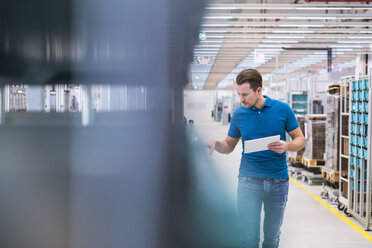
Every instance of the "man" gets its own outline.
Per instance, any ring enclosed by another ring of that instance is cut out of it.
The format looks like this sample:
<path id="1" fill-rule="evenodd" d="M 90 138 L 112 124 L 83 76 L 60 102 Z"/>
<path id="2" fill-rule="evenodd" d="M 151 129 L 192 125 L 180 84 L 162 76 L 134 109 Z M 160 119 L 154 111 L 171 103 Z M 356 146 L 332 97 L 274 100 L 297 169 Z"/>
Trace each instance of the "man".
<path id="1" fill-rule="evenodd" d="M 212 154 L 214 150 L 227 154 L 233 151 L 241 137 L 242 138 L 243 150 L 240 166 L 237 197 L 239 217 L 241 222 L 242 240 L 244 247 L 258 248 L 260 240 L 260 223 L 261 209 L 263 204 L 265 216 L 263 229 L 264 234 L 263 248 L 275 248 L 279 246 L 279 237 L 288 195 L 289 178 L 287 168 L 285 151 L 297 151 L 305 147 L 305 139 L 293 112 L 289 105 L 262 95 L 262 78 L 259 72 L 253 69 L 248 69 L 240 72 L 236 79 L 236 89 L 243 106 L 237 109 L 232 117 L 227 137 L 221 141 L 211 140 L 206 145 Z M 280 134 L 280 141 L 268 144 L 268 150 L 244 154 L 244 141 L 271 136 Z M 286 142 L 285 131 L 292 137 L 292 142 Z"/>

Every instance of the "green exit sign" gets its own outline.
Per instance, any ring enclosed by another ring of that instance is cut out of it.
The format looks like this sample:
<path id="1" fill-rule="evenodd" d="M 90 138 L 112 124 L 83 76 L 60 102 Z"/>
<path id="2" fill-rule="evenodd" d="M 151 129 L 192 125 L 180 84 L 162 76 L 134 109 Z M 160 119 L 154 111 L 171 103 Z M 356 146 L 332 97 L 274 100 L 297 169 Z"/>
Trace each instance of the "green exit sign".
<path id="1" fill-rule="evenodd" d="M 206 32 L 200 32 L 199 35 L 199 40 L 205 40 L 206 38 Z"/>

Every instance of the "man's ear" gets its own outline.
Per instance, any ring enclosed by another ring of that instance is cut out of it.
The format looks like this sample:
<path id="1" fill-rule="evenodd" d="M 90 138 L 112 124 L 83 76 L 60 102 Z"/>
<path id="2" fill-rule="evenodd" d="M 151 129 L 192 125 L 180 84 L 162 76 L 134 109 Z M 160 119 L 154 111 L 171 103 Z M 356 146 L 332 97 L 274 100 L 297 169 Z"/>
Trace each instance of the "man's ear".
<path id="1" fill-rule="evenodd" d="M 257 89 L 257 93 L 261 95 L 262 93 L 262 87 L 258 87 Z"/>

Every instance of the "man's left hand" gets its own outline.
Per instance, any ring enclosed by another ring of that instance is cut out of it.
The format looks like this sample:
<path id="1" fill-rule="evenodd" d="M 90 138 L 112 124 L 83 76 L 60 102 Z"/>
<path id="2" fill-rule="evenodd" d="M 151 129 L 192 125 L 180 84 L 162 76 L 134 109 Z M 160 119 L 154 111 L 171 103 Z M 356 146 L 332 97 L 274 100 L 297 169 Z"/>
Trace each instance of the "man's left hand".
<path id="1" fill-rule="evenodd" d="M 282 153 L 286 152 L 287 150 L 288 143 L 282 140 L 279 141 L 271 143 L 268 145 L 268 149 L 281 154 Z"/>

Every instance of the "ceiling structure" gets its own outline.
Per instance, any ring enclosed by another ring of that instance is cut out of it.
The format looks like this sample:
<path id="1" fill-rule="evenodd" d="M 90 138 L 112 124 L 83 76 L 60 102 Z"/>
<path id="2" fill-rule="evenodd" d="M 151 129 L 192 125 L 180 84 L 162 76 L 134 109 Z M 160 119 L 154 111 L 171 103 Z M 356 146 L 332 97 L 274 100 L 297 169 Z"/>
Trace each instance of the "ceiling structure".
<path id="1" fill-rule="evenodd" d="M 282 80 L 291 76 L 299 76 L 310 73 L 348 71 L 353 73 L 355 66 L 355 60 L 358 55 L 370 52 L 372 41 L 372 5 L 365 1 L 336 2 L 328 0 L 328 3 L 316 1 L 274 0 L 249 1 L 245 0 L 211 0 L 205 11 L 200 31 L 199 42 L 194 48 L 194 60 L 190 67 L 190 81 L 187 87 L 197 89 L 211 89 L 228 87 L 233 84 L 236 74 L 244 68 L 254 68 L 259 70 L 263 76 L 263 81 L 276 80 Z M 327 62 L 330 54 L 332 63 Z"/>

